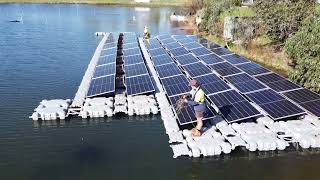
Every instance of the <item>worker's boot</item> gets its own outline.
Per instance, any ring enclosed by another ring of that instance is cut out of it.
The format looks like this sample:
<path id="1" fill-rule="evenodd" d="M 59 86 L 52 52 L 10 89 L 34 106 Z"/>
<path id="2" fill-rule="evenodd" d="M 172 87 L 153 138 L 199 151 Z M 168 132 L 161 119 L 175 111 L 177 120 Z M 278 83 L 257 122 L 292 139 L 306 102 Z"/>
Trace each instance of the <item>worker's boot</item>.
<path id="1" fill-rule="evenodd" d="M 194 128 L 191 130 L 192 136 L 197 137 L 201 136 L 201 132 L 196 128 Z"/>

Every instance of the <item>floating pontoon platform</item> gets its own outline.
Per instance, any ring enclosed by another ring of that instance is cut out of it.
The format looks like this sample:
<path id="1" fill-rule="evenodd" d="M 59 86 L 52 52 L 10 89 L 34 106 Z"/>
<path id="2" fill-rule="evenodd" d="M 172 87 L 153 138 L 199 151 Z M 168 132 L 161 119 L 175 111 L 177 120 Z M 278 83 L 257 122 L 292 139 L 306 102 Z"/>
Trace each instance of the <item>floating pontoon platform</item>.
<path id="1" fill-rule="evenodd" d="M 238 147 L 242 147 L 252 151 L 269 151 L 284 150 L 292 144 L 297 144 L 302 148 L 320 148 L 320 95 L 302 87 L 263 67 L 216 44 L 187 35 L 160 35 L 145 42 L 142 38 L 138 38 L 135 33 L 111 33 L 97 32 L 96 36 L 103 36 L 90 62 L 77 92 L 73 100 L 43 100 L 30 117 L 34 120 L 46 120 L 65 119 L 65 117 L 79 116 L 83 118 L 110 117 L 118 113 L 124 113 L 130 116 L 156 114 L 160 111 L 163 122 L 174 157 L 185 156 L 211 156 L 230 153 Z M 200 81 L 202 88 L 206 94 L 208 109 L 204 118 L 206 126 L 202 129 L 203 133 L 201 137 L 193 137 L 190 130 L 194 125 L 196 117 L 191 106 L 185 106 L 180 111 L 176 111 L 176 103 L 181 96 L 189 93 L 188 81 L 192 79 Z"/>

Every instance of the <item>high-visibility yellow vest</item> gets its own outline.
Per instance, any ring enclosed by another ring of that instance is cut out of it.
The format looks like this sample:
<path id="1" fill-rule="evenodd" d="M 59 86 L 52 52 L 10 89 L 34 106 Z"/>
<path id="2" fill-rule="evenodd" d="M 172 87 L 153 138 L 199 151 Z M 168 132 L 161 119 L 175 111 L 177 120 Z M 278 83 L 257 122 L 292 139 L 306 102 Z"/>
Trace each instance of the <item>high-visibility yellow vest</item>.
<path id="1" fill-rule="evenodd" d="M 205 94 L 203 90 L 199 87 L 197 88 L 193 90 L 192 89 L 190 93 L 192 96 L 192 100 L 193 100 L 198 103 L 201 104 L 203 104 L 205 101 Z"/>

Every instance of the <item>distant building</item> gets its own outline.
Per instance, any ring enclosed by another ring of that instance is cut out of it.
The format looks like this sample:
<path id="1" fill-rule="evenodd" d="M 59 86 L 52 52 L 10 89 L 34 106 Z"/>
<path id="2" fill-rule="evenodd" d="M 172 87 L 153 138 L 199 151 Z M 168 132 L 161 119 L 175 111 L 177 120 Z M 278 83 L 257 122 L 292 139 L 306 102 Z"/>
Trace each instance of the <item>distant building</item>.
<path id="1" fill-rule="evenodd" d="M 135 0 L 136 3 L 150 3 L 150 0 Z"/>
<path id="2" fill-rule="evenodd" d="M 254 0 L 242 0 L 242 4 L 245 5 L 252 5 L 254 2 Z"/>

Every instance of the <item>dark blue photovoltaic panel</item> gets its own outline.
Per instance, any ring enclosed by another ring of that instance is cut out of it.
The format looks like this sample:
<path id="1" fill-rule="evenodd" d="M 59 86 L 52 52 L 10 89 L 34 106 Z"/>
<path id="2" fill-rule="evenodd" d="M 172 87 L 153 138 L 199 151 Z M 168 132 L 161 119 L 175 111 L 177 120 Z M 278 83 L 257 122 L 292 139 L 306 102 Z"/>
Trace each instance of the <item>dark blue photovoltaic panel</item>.
<path id="1" fill-rule="evenodd" d="M 158 39 L 162 40 L 165 39 L 171 38 L 171 35 L 165 34 L 161 35 L 158 35 Z"/>
<path id="2" fill-rule="evenodd" d="M 161 40 L 162 44 L 167 44 L 171 43 L 176 42 L 176 40 L 172 38 L 169 38 Z"/>
<path id="3" fill-rule="evenodd" d="M 160 55 L 167 54 L 165 49 L 161 47 L 162 48 L 160 48 L 149 50 L 149 52 L 151 56 L 152 57 Z"/>
<path id="4" fill-rule="evenodd" d="M 117 47 L 117 43 L 113 42 L 109 43 L 104 44 L 103 49 L 105 49 Z"/>
<path id="5" fill-rule="evenodd" d="M 224 91 L 231 89 L 224 81 L 220 80 L 220 81 L 211 82 L 211 83 L 202 84 L 201 87 L 205 93 L 207 95 L 219 92 Z"/>
<path id="6" fill-rule="evenodd" d="M 194 41 L 198 41 L 199 40 L 199 36 L 197 35 L 188 35 L 188 38 Z"/>
<path id="7" fill-rule="evenodd" d="M 211 51 L 220 56 L 230 54 L 231 54 L 233 53 L 228 50 L 229 49 L 223 48 L 217 48 L 215 49 L 211 49 Z"/>
<path id="8" fill-rule="evenodd" d="M 245 64 L 241 64 L 237 65 L 237 67 L 250 75 L 256 75 L 270 72 L 270 71 L 266 69 L 255 63 L 243 63 Z"/>
<path id="9" fill-rule="evenodd" d="M 102 56 L 100 56 L 98 61 L 97 66 L 104 65 L 104 64 L 108 64 L 116 62 L 116 54 L 112 54 L 114 55 Z"/>
<path id="10" fill-rule="evenodd" d="M 175 42 L 168 44 L 165 45 L 165 48 L 169 50 L 177 48 L 182 47 L 179 43 Z"/>
<path id="11" fill-rule="evenodd" d="M 186 93 L 190 91 L 190 87 L 188 85 L 188 80 L 183 76 L 185 75 L 180 75 L 178 76 L 174 76 L 162 79 L 161 80 L 163 84 L 168 96 L 174 96 L 180 94 Z"/>
<path id="12" fill-rule="evenodd" d="M 211 83 L 217 81 L 221 81 L 221 79 L 217 76 L 214 74 L 206 74 L 208 75 L 200 76 L 193 79 L 195 79 L 199 81 L 201 83 L 199 84 L 204 84 Z"/>
<path id="13" fill-rule="evenodd" d="M 185 35 L 173 35 L 172 37 L 177 40 L 182 39 L 189 38 Z"/>
<path id="14" fill-rule="evenodd" d="M 271 74 L 268 74 L 256 76 L 257 79 L 264 83 L 269 83 L 279 81 L 285 80 L 286 79 L 274 73 L 269 73 Z"/>
<path id="15" fill-rule="evenodd" d="M 244 97 L 234 90 L 229 90 L 231 91 L 228 91 L 212 95 L 209 95 L 208 97 L 217 107 L 221 107 L 233 104 L 237 102 L 246 101 L 246 99 Z"/>
<path id="16" fill-rule="evenodd" d="M 293 83 L 288 80 L 282 80 L 284 81 L 279 81 L 265 84 L 272 89 L 278 92 L 280 92 L 296 89 L 302 88 L 296 84 Z"/>
<path id="17" fill-rule="evenodd" d="M 152 92 L 155 90 L 153 85 L 152 83 L 151 76 L 150 78 L 149 74 L 145 74 L 147 75 L 136 76 L 128 78 L 125 78 L 126 89 L 127 95 L 136 95 L 145 93 Z"/>
<path id="18" fill-rule="evenodd" d="M 103 77 L 100 78 L 92 79 L 90 85 L 89 89 L 88 90 L 87 96 L 90 97 L 104 94 L 109 93 L 113 93 L 115 90 L 115 75 L 112 75 Z"/>
<path id="19" fill-rule="evenodd" d="M 123 49 L 128 49 L 135 48 L 139 48 L 138 42 L 137 44 L 136 42 L 134 43 L 124 44 L 123 47 Z"/>
<path id="20" fill-rule="evenodd" d="M 111 64 L 110 64 L 99 66 L 96 67 L 95 70 L 93 77 L 94 78 L 105 76 L 113 74 L 117 73 L 116 72 L 116 65 L 117 64 L 113 63 Z"/>
<path id="21" fill-rule="evenodd" d="M 136 76 L 139 75 L 144 74 L 148 74 L 148 72 L 144 63 L 139 63 L 141 64 L 137 64 L 126 66 L 124 66 L 124 69 L 126 77 Z"/>
<path id="22" fill-rule="evenodd" d="M 128 56 L 132 55 L 141 54 L 140 48 L 134 48 L 132 49 L 127 49 L 123 50 L 123 52 L 124 56 Z"/>
<path id="23" fill-rule="evenodd" d="M 191 77 L 195 77 L 203 75 L 212 73 L 212 71 L 202 63 L 200 62 L 196 63 L 190 64 L 183 66 L 183 67 L 188 73 Z"/>
<path id="24" fill-rule="evenodd" d="M 187 54 L 190 52 L 183 47 L 179 47 L 181 48 L 178 48 L 170 50 L 170 51 L 174 56 L 178 56 L 182 55 Z"/>
<path id="25" fill-rule="evenodd" d="M 238 121 L 246 119 L 253 117 L 261 116 L 260 112 L 253 107 L 247 100 L 234 90 L 229 90 L 231 91 L 227 91 L 207 96 L 219 109 L 221 113 L 224 117 L 229 123 Z"/>
<path id="26" fill-rule="evenodd" d="M 201 55 L 203 56 L 198 56 L 198 58 L 208 65 L 210 65 L 218 63 L 225 61 L 225 60 L 216 55 L 211 53 L 212 54 Z"/>
<path id="27" fill-rule="evenodd" d="M 225 59 L 232 64 L 234 64 L 234 65 L 243 63 L 250 62 L 250 61 L 243 57 L 236 54 L 233 54 L 224 56 L 222 57 Z"/>
<path id="28" fill-rule="evenodd" d="M 166 64 L 159 66 L 156 67 L 156 69 L 158 72 L 159 77 L 162 78 L 163 78 L 176 75 L 178 74 L 182 74 L 180 70 L 174 63 L 169 63 L 171 64 Z"/>
<path id="29" fill-rule="evenodd" d="M 102 50 L 100 56 L 106 56 L 110 55 L 115 54 L 117 53 L 117 49 L 115 46 L 114 48 L 104 49 Z"/>
<path id="30" fill-rule="evenodd" d="M 240 92 L 245 93 L 254 91 L 266 88 L 268 88 L 261 83 L 256 80 L 252 77 L 247 74 L 243 73 L 242 74 L 238 74 L 226 77 L 226 81 L 227 80 L 237 88 Z"/>
<path id="31" fill-rule="evenodd" d="M 191 54 L 189 54 L 191 53 L 187 54 L 176 57 L 177 60 L 180 65 L 185 65 L 193 63 L 200 61 L 199 60 Z"/>
<path id="32" fill-rule="evenodd" d="M 219 46 L 219 45 L 214 43 L 210 43 L 209 46 L 210 49 L 221 48 L 221 46 Z"/>
<path id="33" fill-rule="evenodd" d="M 150 49 L 154 49 L 162 47 L 162 45 L 160 43 L 157 39 L 150 39 L 150 40 L 149 44 L 148 42 L 145 42 L 146 47 L 150 50 Z"/>
<path id="34" fill-rule="evenodd" d="M 240 70 L 229 63 L 227 62 L 224 62 L 220 63 L 211 65 L 209 66 L 222 76 L 226 76 L 234 74 L 241 73 L 241 70 Z"/>
<path id="35" fill-rule="evenodd" d="M 278 92 L 281 92 L 291 90 L 298 89 L 301 87 L 297 85 L 282 77 L 274 73 L 270 73 L 272 74 L 267 74 L 256 76 L 257 79 L 264 83 L 269 87 L 274 90 Z"/>
<path id="36" fill-rule="evenodd" d="M 194 42 L 186 44 L 183 45 L 183 46 L 188 49 L 192 49 L 204 47 L 198 43 Z"/>
<path id="37" fill-rule="evenodd" d="M 152 60 L 155 66 L 159 66 L 164 64 L 173 63 L 173 61 L 171 57 L 167 54 L 162 54 L 164 55 L 160 55 L 158 56 L 152 57 Z"/>
<path id="38" fill-rule="evenodd" d="M 284 100 L 286 99 L 274 91 L 270 89 L 267 90 L 265 90 L 252 93 L 248 94 L 245 95 L 251 99 L 251 100 L 257 104 L 266 104 L 272 102 Z"/>
<path id="39" fill-rule="evenodd" d="M 281 96 L 274 91 L 269 89 L 267 90 L 255 92 L 248 94 L 246 94 L 247 97 L 257 104 L 267 113 L 268 113 L 271 118 L 275 120 L 281 119 L 285 118 L 304 114 L 305 112 L 297 106 L 292 103 Z"/>
<path id="40" fill-rule="evenodd" d="M 183 44 L 186 44 L 190 43 L 195 42 L 195 40 L 188 38 L 184 38 L 186 39 L 179 39 L 179 42 Z"/>
<path id="41" fill-rule="evenodd" d="M 143 57 L 141 56 L 143 55 L 137 54 L 139 55 L 126 56 L 123 58 L 125 66 L 126 65 L 130 65 L 134 64 L 143 63 L 144 61 Z"/>
<path id="42" fill-rule="evenodd" d="M 199 56 L 212 53 L 212 52 L 208 50 L 208 49 L 204 47 L 202 47 L 198 48 L 189 50 L 196 55 Z"/>
<path id="43" fill-rule="evenodd" d="M 320 95 L 311 91 L 307 89 L 297 89 L 299 90 L 295 90 L 284 93 L 282 94 L 284 95 L 307 110 L 308 111 L 318 117 L 320 117 Z"/>

